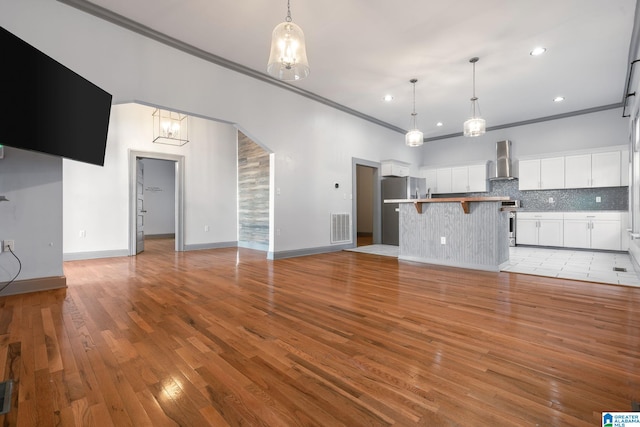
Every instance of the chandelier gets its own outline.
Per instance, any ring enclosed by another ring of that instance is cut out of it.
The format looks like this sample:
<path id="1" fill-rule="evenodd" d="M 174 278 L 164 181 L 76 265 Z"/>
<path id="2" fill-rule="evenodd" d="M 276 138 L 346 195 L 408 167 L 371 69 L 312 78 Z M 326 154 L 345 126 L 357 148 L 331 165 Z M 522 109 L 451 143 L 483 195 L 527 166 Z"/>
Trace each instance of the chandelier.
<path id="1" fill-rule="evenodd" d="M 415 85 L 418 80 L 414 78 L 409 81 L 413 86 L 413 112 L 411 113 L 412 121 L 412 128 L 406 133 L 405 137 L 405 141 L 406 145 L 412 147 L 422 146 L 424 141 L 423 134 L 417 127 L 417 114 L 415 110 Z"/>
<path id="2" fill-rule="evenodd" d="M 482 135 L 486 132 L 486 121 L 480 117 L 480 110 L 478 100 L 475 93 L 475 65 L 479 59 L 478 57 L 473 57 L 468 61 L 473 64 L 473 94 L 471 100 L 471 104 L 472 116 L 468 120 L 464 122 L 464 136 L 469 137 L 474 137 Z"/>
<path id="3" fill-rule="evenodd" d="M 301 80 L 309 75 L 310 70 L 306 54 L 306 50 L 304 36 L 302 29 L 292 22 L 290 6 L 290 0 L 288 0 L 288 11 L 284 22 L 277 25 L 273 30 L 271 48 L 267 69 L 268 74 L 280 80 Z"/>

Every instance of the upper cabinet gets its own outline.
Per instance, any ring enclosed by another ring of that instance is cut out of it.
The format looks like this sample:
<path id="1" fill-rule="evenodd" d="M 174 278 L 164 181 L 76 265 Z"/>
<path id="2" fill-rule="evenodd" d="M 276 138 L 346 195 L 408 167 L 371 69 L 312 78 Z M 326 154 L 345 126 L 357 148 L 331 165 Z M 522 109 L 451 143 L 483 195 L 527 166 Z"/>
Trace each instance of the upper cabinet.
<path id="1" fill-rule="evenodd" d="M 541 159 L 523 160 L 519 162 L 519 190 L 558 189 L 565 188 L 565 161 L 564 157 L 554 157 Z"/>
<path id="2" fill-rule="evenodd" d="M 434 191 L 433 189 L 433 193 L 452 193 L 452 168 L 440 168 L 436 170 L 436 186 Z"/>
<path id="3" fill-rule="evenodd" d="M 615 187 L 621 185 L 621 151 L 608 152 L 568 156 L 565 157 L 565 180 L 567 188 Z"/>
<path id="4" fill-rule="evenodd" d="M 462 193 L 477 192 L 484 192 L 488 191 L 487 180 L 488 176 L 487 171 L 488 170 L 487 163 L 479 164 L 432 169 L 422 169 L 422 177 L 426 178 L 427 186 L 432 194 Z"/>
<path id="5" fill-rule="evenodd" d="M 381 163 L 381 172 L 382 176 L 391 176 L 402 177 L 409 176 L 409 169 L 410 165 L 411 164 L 396 160 L 382 160 Z"/>
<path id="6" fill-rule="evenodd" d="M 524 160 L 519 160 L 519 190 L 560 189 L 606 187 L 613 187 L 629 185 L 627 181 L 623 176 L 623 169 L 622 164 L 627 155 L 622 151 L 603 152 L 569 155 L 558 157 Z"/>

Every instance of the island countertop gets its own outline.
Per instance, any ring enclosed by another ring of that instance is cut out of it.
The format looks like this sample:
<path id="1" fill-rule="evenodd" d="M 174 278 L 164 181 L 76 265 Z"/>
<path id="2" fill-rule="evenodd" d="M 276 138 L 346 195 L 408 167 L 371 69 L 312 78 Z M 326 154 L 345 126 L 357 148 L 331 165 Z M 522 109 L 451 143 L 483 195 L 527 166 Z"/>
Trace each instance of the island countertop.
<path id="1" fill-rule="evenodd" d="M 385 199 L 383 203 L 413 203 L 418 213 L 422 213 L 422 203 L 460 203 L 462 208 L 465 213 L 469 213 L 469 203 L 474 202 L 499 202 L 511 200 L 510 197 L 504 196 L 490 196 L 488 197 L 457 197 L 435 198 L 411 199 Z"/>

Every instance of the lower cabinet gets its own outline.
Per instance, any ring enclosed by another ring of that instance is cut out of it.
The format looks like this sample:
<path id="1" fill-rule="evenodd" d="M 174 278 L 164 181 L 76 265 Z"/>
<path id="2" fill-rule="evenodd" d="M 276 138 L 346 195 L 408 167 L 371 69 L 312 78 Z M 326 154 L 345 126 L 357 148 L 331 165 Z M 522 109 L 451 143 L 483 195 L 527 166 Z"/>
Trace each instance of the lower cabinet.
<path id="1" fill-rule="evenodd" d="M 516 243 L 526 245 L 555 246 L 560 247 L 611 250 L 627 250 L 624 240 L 626 228 L 625 214 L 618 212 L 517 212 L 516 217 Z"/>
<path id="2" fill-rule="evenodd" d="M 562 213 L 552 212 L 518 212 L 516 216 L 516 244 L 549 246 L 563 246 L 563 217 Z"/>
<path id="3" fill-rule="evenodd" d="M 586 213 L 576 213 L 564 213 L 564 242 L 566 247 L 598 249 L 613 250 L 622 250 L 621 235 L 621 214 L 616 212 Z"/>

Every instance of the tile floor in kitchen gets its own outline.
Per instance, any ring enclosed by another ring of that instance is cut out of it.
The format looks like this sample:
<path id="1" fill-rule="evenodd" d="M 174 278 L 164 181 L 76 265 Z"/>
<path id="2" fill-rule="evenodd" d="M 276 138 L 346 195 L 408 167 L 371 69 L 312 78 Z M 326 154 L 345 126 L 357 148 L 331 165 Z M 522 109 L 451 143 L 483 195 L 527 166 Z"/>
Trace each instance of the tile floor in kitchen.
<path id="1" fill-rule="evenodd" d="M 560 249 L 522 246 L 510 247 L 510 262 L 502 271 L 552 277 L 640 287 L 640 279 L 635 272 L 628 253 L 618 252 L 603 252 L 580 250 Z M 397 257 L 400 249 L 396 246 L 375 244 L 377 245 L 360 246 L 350 250 L 360 252 Z M 614 269 L 626 269 L 626 271 L 618 271 Z"/>
<path id="2" fill-rule="evenodd" d="M 618 252 L 599 252 L 591 251 L 518 246 L 510 248 L 510 265 L 502 269 L 502 271 L 589 281 L 640 287 L 640 279 L 635 272 L 628 253 Z M 626 271 L 615 271 L 619 269 L 625 269 Z"/>

